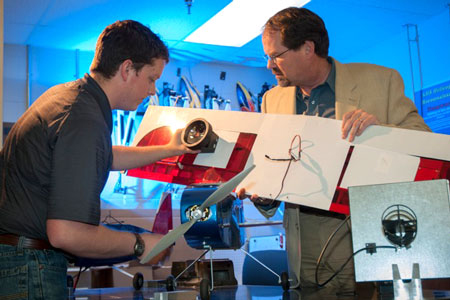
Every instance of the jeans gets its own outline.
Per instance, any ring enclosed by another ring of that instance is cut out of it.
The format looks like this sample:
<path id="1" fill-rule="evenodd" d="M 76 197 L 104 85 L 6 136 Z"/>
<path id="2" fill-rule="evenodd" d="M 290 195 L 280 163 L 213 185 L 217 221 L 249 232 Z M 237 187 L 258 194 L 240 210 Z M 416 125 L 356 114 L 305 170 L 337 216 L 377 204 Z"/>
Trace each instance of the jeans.
<path id="1" fill-rule="evenodd" d="M 20 240 L 19 245 L 15 246 L 0 244 L 0 300 L 6 299 L 10 300 L 21 299 L 39 299 L 46 300 L 67 298 L 67 261 L 63 254 L 54 250 L 42 250 L 26 249 L 21 246 Z"/>

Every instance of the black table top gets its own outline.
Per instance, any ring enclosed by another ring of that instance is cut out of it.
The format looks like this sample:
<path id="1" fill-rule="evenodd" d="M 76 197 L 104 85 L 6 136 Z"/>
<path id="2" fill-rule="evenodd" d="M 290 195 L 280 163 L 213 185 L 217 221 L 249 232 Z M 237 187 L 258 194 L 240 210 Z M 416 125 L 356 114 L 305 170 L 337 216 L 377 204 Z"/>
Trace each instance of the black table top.
<path id="1" fill-rule="evenodd" d="M 284 292 L 280 286 L 236 286 L 234 287 L 216 287 L 211 293 L 211 300 L 262 300 L 260 299 L 269 300 L 330 300 L 341 299 L 345 300 L 362 299 L 372 299 L 368 296 L 360 297 L 353 295 L 338 295 L 335 290 L 324 289 L 316 290 L 292 290 Z M 152 299 L 155 292 L 164 292 L 165 289 L 144 288 L 140 291 L 136 291 L 131 287 L 129 288 L 109 288 L 82 290 L 77 290 L 72 299 L 87 299 L 91 300 L 104 299 L 133 299 L 137 300 Z M 178 292 L 184 288 L 177 288 Z M 182 297 L 176 299 L 183 299 Z M 199 294 L 197 289 L 197 294 Z"/>

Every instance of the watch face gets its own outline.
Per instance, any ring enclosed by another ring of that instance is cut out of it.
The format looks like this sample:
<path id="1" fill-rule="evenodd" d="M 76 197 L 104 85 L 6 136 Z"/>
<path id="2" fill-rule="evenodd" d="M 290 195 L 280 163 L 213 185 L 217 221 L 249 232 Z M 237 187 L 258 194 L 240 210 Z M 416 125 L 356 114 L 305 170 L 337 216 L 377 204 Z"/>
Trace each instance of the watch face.
<path id="1" fill-rule="evenodd" d="M 139 243 L 138 242 L 135 246 L 134 253 L 135 251 L 135 256 L 139 256 L 138 257 L 142 255 L 144 251 L 144 250 L 141 244 Z"/>
<path id="2" fill-rule="evenodd" d="M 137 257 L 141 256 L 144 253 L 145 249 L 145 245 L 140 235 L 136 234 L 136 242 L 134 246 L 134 255 Z"/>

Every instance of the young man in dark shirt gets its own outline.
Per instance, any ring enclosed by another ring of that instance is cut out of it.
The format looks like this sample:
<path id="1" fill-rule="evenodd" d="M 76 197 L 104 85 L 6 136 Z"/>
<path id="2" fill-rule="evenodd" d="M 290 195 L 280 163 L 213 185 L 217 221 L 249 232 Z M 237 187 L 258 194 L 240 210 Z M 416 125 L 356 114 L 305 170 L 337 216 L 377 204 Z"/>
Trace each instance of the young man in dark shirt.
<path id="1" fill-rule="evenodd" d="M 105 29 L 98 39 L 95 55 L 89 73 L 82 79 L 52 87 L 36 100 L 13 127 L 1 152 L 0 245 L 0 297 L 27 299 L 62 299 L 66 297 L 66 278 L 67 262 L 63 252 L 76 256 L 90 258 L 109 258 L 133 255 L 143 258 L 162 237 L 155 234 L 137 234 L 114 231 L 100 225 L 100 194 L 105 184 L 110 170 L 125 170 L 149 164 L 164 158 L 193 152 L 182 145 L 179 130 L 167 145 L 161 146 L 137 147 L 111 146 L 112 109 L 135 110 L 145 97 L 155 94 L 155 82 L 160 77 L 169 57 L 168 50 L 159 37 L 148 28 L 137 22 L 129 20 L 116 22 Z"/>

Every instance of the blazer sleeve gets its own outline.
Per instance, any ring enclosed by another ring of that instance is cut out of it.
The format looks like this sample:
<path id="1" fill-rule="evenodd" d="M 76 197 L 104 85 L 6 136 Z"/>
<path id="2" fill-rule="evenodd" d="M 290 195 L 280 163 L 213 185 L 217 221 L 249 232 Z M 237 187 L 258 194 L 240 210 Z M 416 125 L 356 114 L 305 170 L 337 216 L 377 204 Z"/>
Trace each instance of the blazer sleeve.
<path id="1" fill-rule="evenodd" d="M 418 113 L 417 108 L 411 100 L 404 95 L 404 84 L 400 74 L 394 69 L 390 74 L 391 77 L 389 81 L 388 94 L 389 99 L 388 104 L 388 124 L 382 124 L 386 126 L 393 126 L 401 128 L 418 130 L 425 131 L 431 131 L 422 118 Z"/>

